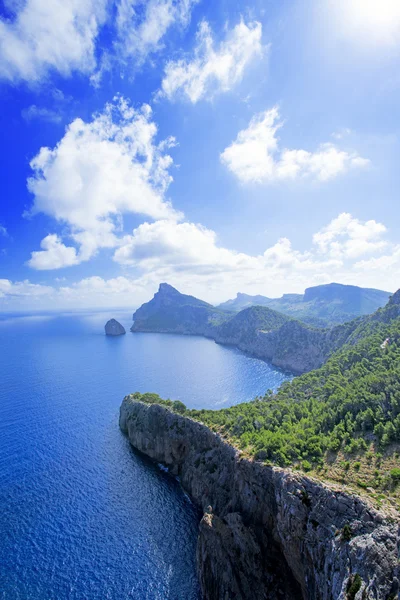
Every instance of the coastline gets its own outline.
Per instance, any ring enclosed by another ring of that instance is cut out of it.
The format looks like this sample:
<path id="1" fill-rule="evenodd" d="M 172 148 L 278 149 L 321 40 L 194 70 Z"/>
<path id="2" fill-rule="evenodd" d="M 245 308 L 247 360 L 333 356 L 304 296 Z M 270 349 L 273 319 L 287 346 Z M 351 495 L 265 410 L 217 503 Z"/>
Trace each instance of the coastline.
<path id="1" fill-rule="evenodd" d="M 177 414 L 158 404 L 146 404 L 126 396 L 120 408 L 120 429 L 127 434 L 133 446 L 154 460 L 167 466 L 173 474 L 179 476 L 183 488 L 204 514 L 200 525 L 197 549 L 197 567 L 204 598 L 210 600 L 233 597 L 244 600 L 263 598 L 344 600 L 353 583 L 367 599 L 385 600 L 398 594 L 398 568 L 397 551 L 399 522 L 378 511 L 366 500 L 356 495 L 341 491 L 303 475 L 243 458 L 239 451 L 201 423 Z"/>

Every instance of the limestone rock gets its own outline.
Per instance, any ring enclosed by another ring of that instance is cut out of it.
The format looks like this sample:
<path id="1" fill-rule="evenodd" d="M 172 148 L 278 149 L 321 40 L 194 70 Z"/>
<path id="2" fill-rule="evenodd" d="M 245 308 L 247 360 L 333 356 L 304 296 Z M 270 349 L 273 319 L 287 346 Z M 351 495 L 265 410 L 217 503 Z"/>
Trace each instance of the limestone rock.
<path id="1" fill-rule="evenodd" d="M 115 319 L 113 318 L 106 323 L 105 327 L 105 331 L 106 335 L 113 336 L 117 336 L 125 334 L 126 332 L 125 328 Z"/>
<path id="2" fill-rule="evenodd" d="M 356 578 L 361 582 L 356 598 L 368 600 L 387 600 L 399 595 L 399 522 L 374 509 L 367 500 L 332 488 L 300 474 L 245 459 L 219 436 L 200 423 L 174 413 L 159 405 L 138 402 L 128 395 L 123 401 L 120 412 L 120 428 L 128 434 L 132 445 L 156 461 L 167 465 L 172 473 L 179 476 L 183 487 L 205 513 L 200 525 L 197 552 L 199 578 L 205 600 L 346 600 L 348 588 Z M 342 534 L 345 525 L 351 525 L 352 537 L 346 540 Z"/>

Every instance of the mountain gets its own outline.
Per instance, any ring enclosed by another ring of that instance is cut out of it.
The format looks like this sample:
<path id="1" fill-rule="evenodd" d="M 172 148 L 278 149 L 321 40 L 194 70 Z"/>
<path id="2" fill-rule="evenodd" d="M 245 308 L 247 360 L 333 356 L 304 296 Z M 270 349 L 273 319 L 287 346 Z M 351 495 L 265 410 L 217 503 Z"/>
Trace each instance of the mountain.
<path id="1" fill-rule="evenodd" d="M 215 325 L 230 317 L 231 315 L 201 300 L 189 295 L 182 294 L 167 283 L 161 283 L 158 291 L 154 296 L 152 300 L 142 305 L 133 315 L 133 324 L 131 328 L 131 332 L 150 332 L 173 333 L 201 335 L 206 335 L 209 329 Z"/>
<path id="2" fill-rule="evenodd" d="M 251 296 L 239 293 L 235 299 L 222 303 L 219 307 L 225 310 L 238 311 L 249 306 L 259 305 L 266 306 L 270 308 L 319 327 L 327 327 L 348 321 L 358 316 L 369 314 L 386 304 L 390 296 L 390 292 L 367 288 L 362 288 L 355 286 L 333 283 L 329 284 L 311 287 L 306 289 L 304 294 L 284 294 L 281 298 L 272 299 L 262 296 Z"/>
<path id="3" fill-rule="evenodd" d="M 194 297 L 182 294 L 174 288 L 165 283 L 160 285 L 159 290 L 150 301 L 138 309 L 133 316 L 132 332 L 139 331 L 201 335 L 214 339 L 218 343 L 234 346 L 257 357 L 270 362 L 277 367 L 299 374 L 318 368 L 325 363 L 331 354 L 347 343 L 352 343 L 362 331 L 362 327 L 370 328 L 376 319 L 382 320 L 385 314 L 389 314 L 394 306 L 397 311 L 396 294 L 392 297 L 388 305 L 371 316 L 359 317 L 351 321 L 329 328 L 318 328 L 265 306 L 252 306 L 234 314 L 228 311 L 224 311 Z M 335 295 L 339 292 L 332 286 L 319 286 L 321 295 L 331 297 L 333 306 Z M 316 296 L 313 287 L 305 292 L 318 302 L 321 296 Z M 326 301 L 325 309 L 330 304 Z"/>
<path id="4" fill-rule="evenodd" d="M 231 299 L 219 305 L 218 304 L 218 308 L 234 312 L 237 312 L 251 306 L 266 306 L 273 300 L 261 295 L 252 296 L 244 293 L 238 293 L 235 299 Z"/>

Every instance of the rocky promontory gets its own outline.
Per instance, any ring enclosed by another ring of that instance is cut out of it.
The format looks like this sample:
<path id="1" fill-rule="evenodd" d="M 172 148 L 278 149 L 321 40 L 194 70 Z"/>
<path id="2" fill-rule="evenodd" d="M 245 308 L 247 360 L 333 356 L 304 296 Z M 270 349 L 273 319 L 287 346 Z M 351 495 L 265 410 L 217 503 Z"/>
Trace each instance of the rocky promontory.
<path id="1" fill-rule="evenodd" d="M 163 406 L 141 402 L 133 396 L 126 396 L 120 410 L 120 426 L 134 447 L 156 461 L 165 464 L 173 474 L 179 476 L 183 487 L 204 513 L 200 524 L 197 551 L 197 565 L 204 600 L 362 600 L 396 600 L 399 592 L 399 522 L 374 509 L 368 501 L 287 469 L 278 468 L 247 459 L 237 450 L 201 423 L 175 413 Z"/>
<path id="2" fill-rule="evenodd" d="M 105 328 L 105 334 L 109 336 L 117 336 L 125 334 L 126 332 L 125 328 L 115 319 L 113 318 L 106 323 Z"/>

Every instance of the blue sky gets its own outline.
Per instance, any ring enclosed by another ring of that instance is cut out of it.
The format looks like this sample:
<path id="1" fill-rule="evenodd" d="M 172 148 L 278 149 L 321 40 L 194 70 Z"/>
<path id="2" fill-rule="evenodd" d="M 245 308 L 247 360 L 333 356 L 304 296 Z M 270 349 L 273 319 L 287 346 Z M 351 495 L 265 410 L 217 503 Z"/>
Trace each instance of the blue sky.
<path id="1" fill-rule="evenodd" d="M 275 297 L 287 292 L 301 292 L 308 286 L 335 281 L 395 291 L 400 264 L 399 146 L 400 79 L 400 4 L 395 0 L 297 0 L 236 2 L 225 0 L 52 0 L 3 1 L 0 7 L 0 59 L 1 113 L 0 311 L 137 305 L 149 298 L 162 280 L 212 302 L 222 301 L 239 291 Z"/>

